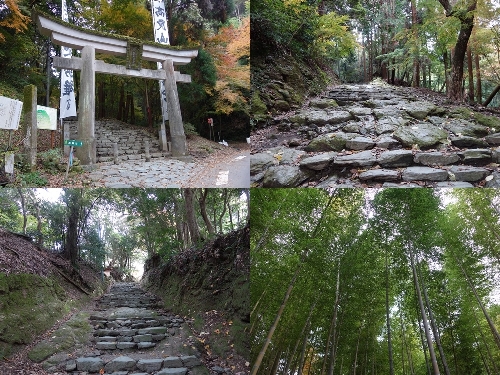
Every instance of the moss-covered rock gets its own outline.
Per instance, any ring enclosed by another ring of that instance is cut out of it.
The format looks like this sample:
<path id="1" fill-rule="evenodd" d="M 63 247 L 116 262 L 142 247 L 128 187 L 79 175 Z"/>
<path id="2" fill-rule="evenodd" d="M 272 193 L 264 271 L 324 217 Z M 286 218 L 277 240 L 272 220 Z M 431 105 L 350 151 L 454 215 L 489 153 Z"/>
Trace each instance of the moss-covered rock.
<path id="1" fill-rule="evenodd" d="M 482 125 L 491 128 L 495 129 L 495 131 L 499 131 L 500 129 L 500 119 L 497 117 L 485 115 L 476 112 L 474 117 L 477 122 Z"/>
<path id="2" fill-rule="evenodd" d="M 30 274 L 10 274 L 0 273 L 0 357 L 9 357 L 19 346 L 31 343 L 35 337 L 48 329 L 74 305 L 75 301 L 69 299 L 57 280 Z"/>
<path id="3" fill-rule="evenodd" d="M 263 115 L 267 114 L 267 108 L 263 101 L 261 99 L 258 92 L 254 90 L 251 101 L 251 106 L 252 114 L 255 115 Z"/>
<path id="4" fill-rule="evenodd" d="M 29 352 L 28 357 L 35 362 L 40 362 L 61 351 L 67 350 L 73 347 L 87 342 L 88 336 L 92 330 L 92 328 L 89 322 L 89 313 L 85 312 L 81 312 L 76 314 L 62 326 L 53 333 L 50 338 L 39 343 Z M 47 361 L 49 366 L 53 364 L 49 361 Z"/>

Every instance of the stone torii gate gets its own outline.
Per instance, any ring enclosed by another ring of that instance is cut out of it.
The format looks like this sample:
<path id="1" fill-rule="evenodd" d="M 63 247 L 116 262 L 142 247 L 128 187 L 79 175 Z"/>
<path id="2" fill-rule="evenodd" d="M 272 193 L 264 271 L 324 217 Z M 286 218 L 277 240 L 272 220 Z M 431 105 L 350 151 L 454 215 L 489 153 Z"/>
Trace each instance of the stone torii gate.
<path id="1" fill-rule="evenodd" d="M 197 50 L 185 50 L 152 42 L 145 42 L 124 36 L 102 33 L 77 27 L 38 11 L 34 11 L 38 27 L 41 34 L 50 37 L 53 43 L 75 49 L 81 50 L 81 58 L 76 57 L 66 58 L 54 57 L 54 67 L 69 70 L 81 70 L 78 123 L 78 139 L 83 141 L 83 146 L 76 149 L 76 155 L 83 165 L 91 165 L 96 163 L 95 117 L 95 73 L 103 73 L 159 80 L 164 80 L 165 84 L 171 139 L 171 149 L 173 157 L 180 157 L 185 156 L 187 152 L 186 141 L 178 97 L 176 82 L 191 82 L 191 76 L 180 73 L 174 70 L 174 65 L 186 65 L 198 54 Z M 116 55 L 122 55 L 127 57 L 127 66 L 109 64 L 95 58 L 95 52 Z M 141 59 L 162 63 L 164 69 L 154 70 L 141 68 Z M 162 150 L 167 150 L 165 127 L 162 125 L 160 140 Z"/>

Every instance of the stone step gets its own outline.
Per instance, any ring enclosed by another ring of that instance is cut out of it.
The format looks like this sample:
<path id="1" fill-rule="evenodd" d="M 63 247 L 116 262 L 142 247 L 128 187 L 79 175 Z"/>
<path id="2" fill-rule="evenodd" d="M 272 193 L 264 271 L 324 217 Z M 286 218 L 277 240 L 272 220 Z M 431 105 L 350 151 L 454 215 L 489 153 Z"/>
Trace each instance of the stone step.
<path id="1" fill-rule="evenodd" d="M 158 374 L 185 375 L 189 369 L 202 365 L 201 361 L 196 356 L 171 357 L 147 359 L 139 359 L 137 360 L 127 356 L 120 356 L 106 362 L 99 357 L 81 357 L 74 360 L 68 360 L 65 365 L 67 371 L 84 371 L 92 374 L 97 373 L 102 369 L 108 374 L 122 372 L 125 374 L 133 374 L 138 375 L 137 371 L 143 371 L 144 374 Z"/>

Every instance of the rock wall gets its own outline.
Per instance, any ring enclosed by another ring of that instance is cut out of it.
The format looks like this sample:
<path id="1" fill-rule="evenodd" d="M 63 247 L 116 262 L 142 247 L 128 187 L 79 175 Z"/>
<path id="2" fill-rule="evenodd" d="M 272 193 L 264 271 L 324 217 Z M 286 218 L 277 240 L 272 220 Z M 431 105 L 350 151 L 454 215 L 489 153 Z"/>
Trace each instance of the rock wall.
<path id="1" fill-rule="evenodd" d="M 326 67 L 320 67 L 315 61 L 304 61 L 283 51 L 279 51 L 272 55 L 262 56 L 252 56 L 252 64 L 251 68 L 252 78 L 252 112 L 254 125 L 260 126 L 265 125 L 272 115 L 299 107 L 307 97 L 321 92 L 336 79 L 335 74 Z"/>

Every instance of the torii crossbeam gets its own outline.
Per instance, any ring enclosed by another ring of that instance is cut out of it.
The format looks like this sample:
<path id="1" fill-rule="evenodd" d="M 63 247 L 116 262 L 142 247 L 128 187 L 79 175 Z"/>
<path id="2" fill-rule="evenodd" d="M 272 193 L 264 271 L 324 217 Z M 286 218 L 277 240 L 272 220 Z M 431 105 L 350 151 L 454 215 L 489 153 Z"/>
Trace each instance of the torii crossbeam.
<path id="1" fill-rule="evenodd" d="M 195 49 L 183 49 L 151 42 L 145 42 L 124 36 L 107 34 L 81 28 L 52 17 L 36 10 L 33 18 L 37 20 L 38 28 L 41 34 L 50 37 L 53 43 L 81 50 L 81 58 L 75 57 L 69 59 L 54 57 L 54 67 L 69 70 L 81 70 L 79 104 L 78 127 L 78 138 L 83 141 L 83 146 L 77 149 L 76 154 L 83 165 L 91 165 L 96 163 L 95 116 L 95 72 L 152 79 L 165 81 L 167 104 L 169 111 L 169 125 L 171 137 L 171 150 L 174 157 L 185 156 L 187 152 L 186 141 L 178 97 L 176 82 L 191 82 L 191 77 L 174 70 L 174 65 L 186 65 L 199 53 Z M 95 58 L 95 52 L 114 55 L 122 55 L 127 57 L 127 66 L 108 64 Z M 161 62 L 164 70 L 141 69 L 141 59 L 150 61 Z M 163 151 L 167 149 L 165 131 L 162 127 L 160 140 Z"/>

